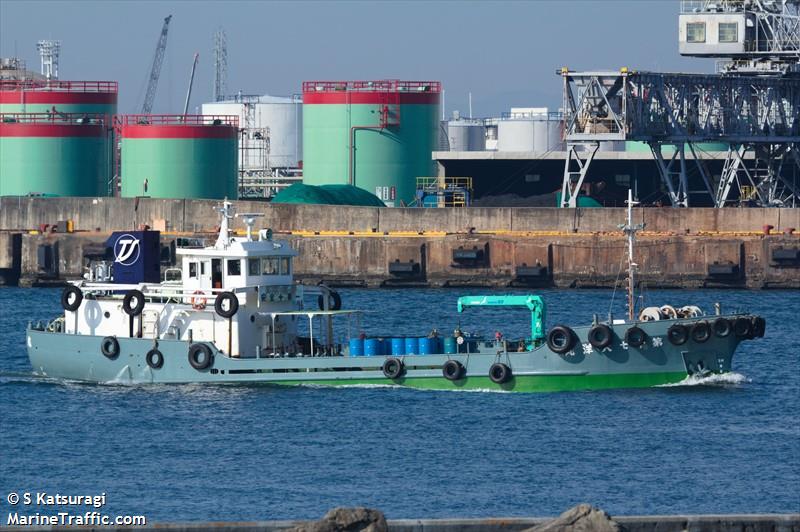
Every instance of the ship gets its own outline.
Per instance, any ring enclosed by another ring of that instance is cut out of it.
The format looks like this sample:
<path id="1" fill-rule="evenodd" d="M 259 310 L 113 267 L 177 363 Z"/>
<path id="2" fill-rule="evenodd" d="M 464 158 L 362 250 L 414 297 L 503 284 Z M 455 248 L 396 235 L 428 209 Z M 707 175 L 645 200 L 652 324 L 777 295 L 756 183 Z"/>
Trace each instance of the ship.
<path id="1" fill-rule="evenodd" d="M 62 314 L 49 322 L 29 323 L 26 336 L 28 357 L 35 374 L 45 377 L 97 383 L 150 384 L 205 383 L 262 383 L 274 385 L 386 385 L 441 390 L 486 390 L 528 392 L 638 388 L 683 382 L 687 377 L 731 373 L 733 355 L 741 342 L 764 336 L 766 324 L 763 317 L 743 312 L 723 313 L 719 303 L 710 314 L 693 305 L 636 308 L 634 245 L 636 232 L 644 226 L 632 223 L 633 199 L 629 193 L 627 221 L 620 228 L 627 239 L 627 317 L 595 316 L 583 326 L 558 324 L 546 329 L 546 301 L 539 295 L 470 295 L 457 298 L 456 312 L 522 308 L 530 311 L 530 333 L 523 338 L 506 338 L 499 334 L 486 336 L 456 327 L 452 333 L 386 338 L 367 334 L 361 327 L 362 311 L 343 309 L 340 293 L 324 285 L 306 286 L 295 281 L 293 264 L 298 254 L 287 241 L 277 239 L 270 229 L 253 230 L 259 214 L 235 214 L 229 201 L 219 207 L 220 231 L 213 245 L 189 241 L 175 250 L 181 266 L 160 271 L 158 233 L 154 231 L 114 232 L 107 241 L 105 251 L 90 264 L 83 279 L 69 283 L 61 295 Z M 240 217 L 247 229 L 241 237 L 230 230 L 233 218 Z"/>

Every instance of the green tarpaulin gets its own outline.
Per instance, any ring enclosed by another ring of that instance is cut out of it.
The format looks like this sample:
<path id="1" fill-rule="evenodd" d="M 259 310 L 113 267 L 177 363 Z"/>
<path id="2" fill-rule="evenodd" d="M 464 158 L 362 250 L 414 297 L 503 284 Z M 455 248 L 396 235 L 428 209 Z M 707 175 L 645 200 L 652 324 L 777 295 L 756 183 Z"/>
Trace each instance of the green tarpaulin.
<path id="1" fill-rule="evenodd" d="M 374 195 L 360 188 L 348 185 L 322 185 L 318 186 L 301 184 L 295 184 L 279 192 L 272 200 L 272 203 L 294 203 L 340 205 L 368 206 L 385 207 L 384 203 Z"/>

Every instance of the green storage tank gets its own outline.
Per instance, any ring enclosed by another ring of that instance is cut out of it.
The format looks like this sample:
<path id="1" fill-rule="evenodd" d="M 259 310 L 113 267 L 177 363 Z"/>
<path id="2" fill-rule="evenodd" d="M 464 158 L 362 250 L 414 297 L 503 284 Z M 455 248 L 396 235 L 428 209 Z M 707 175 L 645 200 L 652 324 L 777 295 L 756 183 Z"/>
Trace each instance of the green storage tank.
<path id="1" fill-rule="evenodd" d="M 118 87 L 117 82 L 105 81 L 19 80 L 1 80 L 0 85 L 0 113 L 45 113 L 55 111 L 59 113 L 79 113 L 102 114 L 108 117 L 107 123 L 110 123 L 110 118 L 117 113 Z"/>
<path id="2" fill-rule="evenodd" d="M 125 197 L 145 196 L 163 198 L 234 199 L 238 197 L 238 116 L 186 115 L 125 115 L 116 117 L 115 129 L 121 141 L 121 194 Z"/>
<path id="3" fill-rule="evenodd" d="M 68 196 L 106 196 L 108 192 L 108 182 L 112 165 L 109 130 L 105 115 L 32 113 L 20 114 L 0 114 L 0 196 L 43 195 Z"/>
<path id="4" fill-rule="evenodd" d="M 407 204 L 415 198 L 416 178 L 436 175 L 436 166 L 431 153 L 437 149 L 440 112 L 441 83 L 431 81 L 384 81 L 312 81 L 303 83 L 303 182 L 310 185 L 343 184 L 354 185 L 376 195 L 389 206 L 399 206 L 402 201 Z"/>

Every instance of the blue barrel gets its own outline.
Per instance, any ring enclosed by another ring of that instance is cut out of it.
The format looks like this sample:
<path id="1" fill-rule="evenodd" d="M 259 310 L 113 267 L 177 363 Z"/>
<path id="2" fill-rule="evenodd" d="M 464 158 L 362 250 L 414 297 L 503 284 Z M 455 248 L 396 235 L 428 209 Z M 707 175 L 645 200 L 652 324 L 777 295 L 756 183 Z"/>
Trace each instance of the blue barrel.
<path id="1" fill-rule="evenodd" d="M 436 338 L 419 338 L 419 355 L 428 355 L 433 354 L 436 350 Z"/>
<path id="2" fill-rule="evenodd" d="M 382 353 L 380 351 L 381 347 L 378 338 L 368 338 L 364 340 L 364 356 L 378 356 Z"/>
<path id="3" fill-rule="evenodd" d="M 364 340 L 360 338 L 349 339 L 349 346 L 350 356 L 364 356 Z"/>
<path id="4" fill-rule="evenodd" d="M 401 356 L 406 354 L 405 345 L 405 338 L 391 338 L 391 355 L 397 356 Z"/>
<path id="5" fill-rule="evenodd" d="M 388 339 L 382 338 L 378 339 L 379 347 L 379 354 L 382 356 L 389 356 L 391 353 L 391 341 Z"/>
<path id="6" fill-rule="evenodd" d="M 457 350 L 457 345 L 455 337 L 444 337 L 443 340 L 444 354 L 456 354 Z"/>
<path id="7" fill-rule="evenodd" d="M 410 355 L 419 354 L 419 339 L 415 337 L 405 337 L 405 348 L 406 354 Z"/>

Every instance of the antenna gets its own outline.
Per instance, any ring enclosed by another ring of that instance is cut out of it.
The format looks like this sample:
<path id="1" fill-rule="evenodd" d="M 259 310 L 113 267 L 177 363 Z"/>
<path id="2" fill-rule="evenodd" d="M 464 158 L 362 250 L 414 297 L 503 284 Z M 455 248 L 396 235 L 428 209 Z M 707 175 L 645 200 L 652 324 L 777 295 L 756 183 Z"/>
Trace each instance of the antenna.
<path id="1" fill-rule="evenodd" d="M 619 226 L 628 239 L 628 255 L 627 257 L 628 267 L 627 300 L 629 321 L 633 321 L 635 312 L 635 281 L 634 277 L 638 266 L 634 261 L 634 244 L 636 232 L 644 228 L 644 224 L 633 225 L 633 206 L 640 203 L 633 200 L 633 193 L 631 189 L 628 190 L 627 209 L 627 223 Z"/>
<path id="2" fill-rule="evenodd" d="M 227 77 L 227 38 L 224 30 L 221 28 L 214 33 L 214 74 L 213 97 L 213 101 L 220 101 L 225 98 Z"/>
<path id="3" fill-rule="evenodd" d="M 37 48 L 40 54 L 41 60 L 41 73 L 48 81 L 52 79 L 58 79 L 59 75 L 59 59 L 61 42 L 56 40 L 39 40 L 37 43 Z"/>

